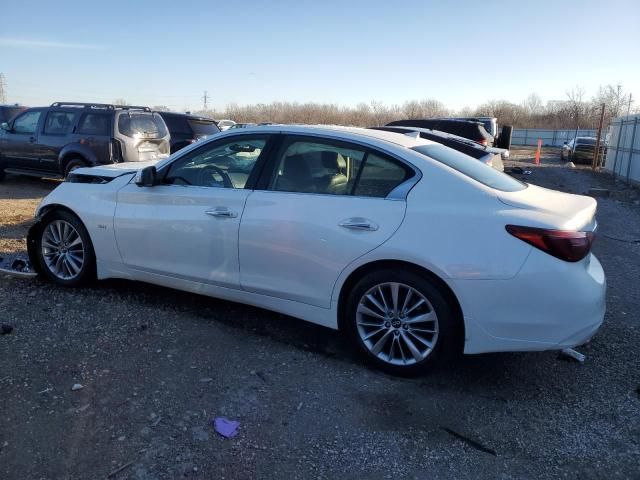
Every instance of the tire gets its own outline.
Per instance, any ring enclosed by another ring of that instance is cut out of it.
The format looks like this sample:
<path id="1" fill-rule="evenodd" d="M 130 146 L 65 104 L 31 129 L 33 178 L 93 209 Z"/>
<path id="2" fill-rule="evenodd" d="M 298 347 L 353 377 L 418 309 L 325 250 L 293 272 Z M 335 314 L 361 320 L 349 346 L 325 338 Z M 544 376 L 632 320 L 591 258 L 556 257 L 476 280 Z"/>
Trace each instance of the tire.
<path id="1" fill-rule="evenodd" d="M 96 274 L 95 255 L 89 234 L 80 220 L 73 214 L 65 210 L 57 210 L 48 214 L 42 220 L 35 238 L 35 245 L 34 254 L 38 263 L 38 270 L 49 280 L 58 285 L 66 287 L 75 287 L 87 284 L 94 279 Z"/>
<path id="2" fill-rule="evenodd" d="M 69 161 L 65 167 L 64 173 L 64 177 L 67 178 L 72 171 L 78 168 L 86 167 L 89 166 L 88 163 L 83 160 L 79 158 L 74 158 Z"/>
<path id="3" fill-rule="evenodd" d="M 448 355 L 459 353 L 460 323 L 454 314 L 456 310 L 446 301 L 447 297 L 436 284 L 424 276 L 408 271 L 386 269 L 365 276 L 355 284 L 348 296 L 344 313 L 343 324 L 350 341 L 369 364 L 394 375 L 413 376 L 423 373 Z M 383 314 L 385 305 L 394 312 Z M 397 307 L 393 308 L 394 289 L 395 293 Z M 409 311 L 409 315 L 402 315 L 402 310 Z"/>

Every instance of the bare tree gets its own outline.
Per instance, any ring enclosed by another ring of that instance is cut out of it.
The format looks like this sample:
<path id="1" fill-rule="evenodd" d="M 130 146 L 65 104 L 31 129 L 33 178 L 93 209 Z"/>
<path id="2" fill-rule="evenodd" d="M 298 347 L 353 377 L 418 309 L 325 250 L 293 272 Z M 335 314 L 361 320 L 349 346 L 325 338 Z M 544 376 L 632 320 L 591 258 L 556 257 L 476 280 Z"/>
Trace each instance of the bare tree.
<path id="1" fill-rule="evenodd" d="M 152 107 L 152 110 L 162 112 L 170 112 L 171 110 L 170 108 L 164 105 L 157 105 Z"/>
<path id="2" fill-rule="evenodd" d="M 124 106 L 130 104 L 123 98 L 117 98 L 111 102 L 115 105 Z"/>

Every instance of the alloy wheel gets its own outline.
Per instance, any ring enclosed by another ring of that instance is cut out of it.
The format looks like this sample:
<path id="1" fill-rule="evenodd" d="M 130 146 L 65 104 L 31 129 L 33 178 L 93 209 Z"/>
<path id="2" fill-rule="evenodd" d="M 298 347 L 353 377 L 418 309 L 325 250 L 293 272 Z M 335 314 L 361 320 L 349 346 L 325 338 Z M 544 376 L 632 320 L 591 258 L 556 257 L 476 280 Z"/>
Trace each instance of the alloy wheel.
<path id="1" fill-rule="evenodd" d="M 80 273 L 84 264 L 85 258 L 85 251 L 83 242 L 79 233 L 72 224 L 64 220 L 54 220 L 46 226 L 42 235 L 41 250 L 45 265 L 54 276 L 62 280 L 70 280 L 76 278 Z"/>
<path id="2" fill-rule="evenodd" d="M 361 340 L 370 353 L 386 363 L 403 366 L 415 364 L 424 360 L 432 353 L 437 343 L 439 327 L 437 315 L 432 305 L 424 295 L 414 288 L 402 283 L 389 282 L 376 285 L 368 290 L 361 298 L 356 311 L 357 330 Z"/>

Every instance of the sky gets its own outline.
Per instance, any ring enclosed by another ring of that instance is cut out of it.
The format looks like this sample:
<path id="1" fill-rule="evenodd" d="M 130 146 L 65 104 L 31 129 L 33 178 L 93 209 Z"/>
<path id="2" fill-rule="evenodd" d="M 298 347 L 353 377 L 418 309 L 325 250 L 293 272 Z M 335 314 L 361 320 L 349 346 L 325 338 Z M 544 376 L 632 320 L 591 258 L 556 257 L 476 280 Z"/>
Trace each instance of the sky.
<path id="1" fill-rule="evenodd" d="M 595 94 L 599 85 L 620 84 L 640 101 L 640 0 L 441 1 L 337 0 L 207 1 L 121 0 L 101 1 L 39 1 L 19 0 L 0 3 L 0 70 L 5 76 L 8 101 L 34 106 L 59 101 L 109 102 L 122 97 L 132 104 L 165 105 L 176 110 L 198 110 L 203 106 L 202 93 L 208 92 L 209 107 L 222 108 L 229 103 L 248 104 L 278 101 L 332 103 L 347 105 L 376 101 L 391 105 L 428 98 L 439 100 L 451 108 L 473 107 L 496 98 L 518 103 L 534 92 L 544 101 L 566 98 L 566 91 L 578 85 L 590 96 Z"/>

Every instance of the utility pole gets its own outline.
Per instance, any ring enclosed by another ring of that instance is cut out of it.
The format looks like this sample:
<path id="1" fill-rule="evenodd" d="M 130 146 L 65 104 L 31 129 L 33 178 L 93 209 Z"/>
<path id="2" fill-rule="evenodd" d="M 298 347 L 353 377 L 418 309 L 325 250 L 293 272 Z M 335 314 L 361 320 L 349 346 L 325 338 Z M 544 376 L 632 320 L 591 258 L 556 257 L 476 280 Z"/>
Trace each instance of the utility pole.
<path id="1" fill-rule="evenodd" d="M 592 168 L 595 171 L 599 166 L 599 161 L 598 159 L 600 151 L 601 139 L 605 110 L 605 104 L 603 103 L 601 107 L 601 112 L 599 120 L 595 150 L 593 159 Z"/>
<path id="2" fill-rule="evenodd" d="M 202 98 L 203 100 L 203 110 L 208 110 L 208 92 L 204 90 L 204 94 Z"/>
<path id="3" fill-rule="evenodd" d="M 0 103 L 6 103 L 6 82 L 4 73 L 0 72 Z"/>
<path id="4" fill-rule="evenodd" d="M 627 116 L 630 115 L 630 111 L 632 103 L 632 93 L 629 93 L 629 98 L 627 112 Z"/>

